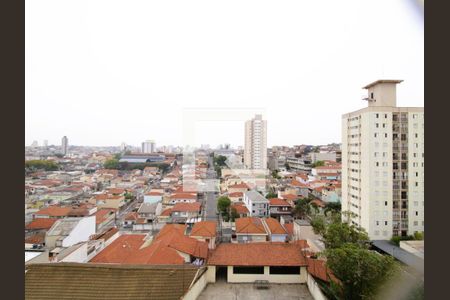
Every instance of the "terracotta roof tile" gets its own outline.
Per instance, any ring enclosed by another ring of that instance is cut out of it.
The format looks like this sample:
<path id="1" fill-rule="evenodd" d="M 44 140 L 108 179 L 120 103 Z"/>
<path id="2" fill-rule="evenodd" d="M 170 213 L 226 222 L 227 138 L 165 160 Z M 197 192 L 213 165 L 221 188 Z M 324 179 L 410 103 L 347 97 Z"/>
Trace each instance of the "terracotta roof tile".
<path id="1" fill-rule="evenodd" d="M 173 206 L 172 211 L 173 212 L 195 212 L 200 211 L 201 207 L 201 203 L 197 202 L 192 202 L 194 203 L 178 203 Z"/>
<path id="2" fill-rule="evenodd" d="M 308 266 L 305 258 L 301 252 L 301 248 L 295 244 L 262 242 L 264 243 L 252 243 L 240 244 L 228 243 L 219 244 L 215 250 L 212 253 L 208 261 L 208 265 L 233 266 Z"/>
<path id="3" fill-rule="evenodd" d="M 264 221 L 268 227 L 270 231 L 271 234 L 287 234 L 286 230 L 285 229 L 276 219 L 272 218 L 265 218 Z"/>
<path id="4" fill-rule="evenodd" d="M 190 236 L 213 237 L 217 236 L 216 235 L 216 232 L 217 222 L 213 221 L 202 221 L 200 222 L 196 222 L 191 231 Z"/>
<path id="5" fill-rule="evenodd" d="M 51 228 L 51 226 L 58 220 L 55 218 L 36 218 L 25 226 L 25 229 L 28 230 L 40 230 L 45 229 L 47 230 Z"/>
<path id="6" fill-rule="evenodd" d="M 35 215 L 43 215 L 53 217 L 60 217 L 67 216 L 68 214 L 72 209 L 71 207 L 51 206 L 44 208 L 35 213 Z"/>
<path id="7" fill-rule="evenodd" d="M 242 218 L 238 218 L 235 223 L 236 225 L 236 233 L 239 234 L 267 234 L 263 224 L 262 223 L 261 219 L 260 219 L 256 217 L 246 217 Z"/>
<path id="8" fill-rule="evenodd" d="M 272 198 L 268 200 L 270 201 L 269 205 L 272 206 L 289 206 L 290 208 L 290 205 L 286 200 L 278 198 Z"/>

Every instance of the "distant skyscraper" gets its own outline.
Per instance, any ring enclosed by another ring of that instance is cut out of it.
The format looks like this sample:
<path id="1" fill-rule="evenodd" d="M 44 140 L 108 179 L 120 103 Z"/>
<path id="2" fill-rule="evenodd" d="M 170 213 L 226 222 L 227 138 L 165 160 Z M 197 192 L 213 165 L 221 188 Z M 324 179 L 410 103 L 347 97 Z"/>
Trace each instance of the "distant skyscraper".
<path id="1" fill-rule="evenodd" d="M 31 147 L 38 147 L 38 143 L 36 140 L 32 142 L 34 143 L 31 144 Z"/>
<path id="2" fill-rule="evenodd" d="M 379 80 L 363 87 L 368 90 L 368 96 L 363 99 L 368 101 L 368 107 L 346 114 L 342 115 L 342 211 L 350 211 L 354 215 L 350 217 L 343 216 L 345 220 L 365 229 L 372 240 L 387 240 L 394 236 L 405 236 L 424 231 L 424 107 L 396 107 L 396 86 L 401 80 Z"/>
<path id="3" fill-rule="evenodd" d="M 146 140 L 146 141 L 142 143 L 141 152 L 144 153 L 154 153 L 156 150 L 156 144 L 154 140 Z"/>
<path id="4" fill-rule="evenodd" d="M 68 139 L 65 135 L 62 139 L 61 150 L 62 148 L 62 154 L 66 155 L 68 152 Z"/>
<path id="5" fill-rule="evenodd" d="M 127 146 L 125 142 L 122 142 L 120 148 L 120 149 L 122 152 L 126 150 Z"/>
<path id="6" fill-rule="evenodd" d="M 253 119 L 246 121 L 245 126 L 245 137 L 244 160 L 244 164 L 247 168 L 252 169 L 267 169 L 267 121 L 262 119 L 262 115 L 257 114 Z"/>
<path id="7" fill-rule="evenodd" d="M 46 147 L 48 147 L 48 140 L 44 140 L 43 142 L 43 146 Z"/>

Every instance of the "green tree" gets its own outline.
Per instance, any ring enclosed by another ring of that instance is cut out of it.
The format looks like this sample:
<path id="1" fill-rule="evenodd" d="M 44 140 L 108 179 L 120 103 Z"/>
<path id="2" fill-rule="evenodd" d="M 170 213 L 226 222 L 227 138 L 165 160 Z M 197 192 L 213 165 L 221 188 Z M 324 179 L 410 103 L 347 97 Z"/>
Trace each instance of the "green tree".
<path id="1" fill-rule="evenodd" d="M 227 197 L 226 196 L 222 196 L 217 199 L 217 208 L 220 213 L 224 216 L 228 216 L 229 214 L 229 209 L 231 204 L 231 200 Z"/>
<path id="2" fill-rule="evenodd" d="M 121 159 L 122 154 L 121 153 L 117 153 L 115 154 L 114 155 L 114 159 L 119 160 Z"/>
<path id="3" fill-rule="evenodd" d="M 294 213 L 298 216 L 303 219 L 308 215 L 310 214 L 311 210 L 311 208 L 309 204 L 311 200 L 304 198 L 297 200 L 294 210 Z"/>
<path id="4" fill-rule="evenodd" d="M 214 161 L 215 165 L 219 166 L 223 167 L 221 166 L 226 166 L 226 163 L 227 157 L 222 155 L 217 155 L 219 156 L 214 157 Z"/>
<path id="5" fill-rule="evenodd" d="M 333 214 L 340 213 L 341 211 L 341 203 L 339 202 L 327 202 L 325 206 L 324 212 L 326 216 L 329 213 Z"/>
<path id="6" fill-rule="evenodd" d="M 240 217 L 235 207 L 231 207 L 230 214 L 230 220 L 233 222 L 238 218 Z"/>
<path id="7" fill-rule="evenodd" d="M 106 169 L 119 169 L 119 161 L 116 159 L 109 159 L 104 162 L 103 167 Z"/>
<path id="8" fill-rule="evenodd" d="M 344 244 L 351 243 L 363 248 L 367 248 L 369 242 L 369 238 L 367 234 L 364 229 L 347 223 L 336 222 L 332 222 L 326 226 L 325 230 L 322 235 L 325 246 L 328 249 L 334 249 L 342 247 Z"/>
<path id="9" fill-rule="evenodd" d="M 278 196 L 277 194 L 273 192 L 270 192 L 266 194 L 265 198 L 269 199 L 272 198 L 277 198 Z"/>
<path id="10" fill-rule="evenodd" d="M 51 160 L 30 160 L 25 162 L 25 169 L 32 170 L 37 170 L 42 169 L 46 171 L 55 171 L 59 169 L 59 165 L 53 161 Z"/>
<path id="11" fill-rule="evenodd" d="M 340 280 L 341 284 L 332 284 L 331 288 L 335 290 L 335 294 L 340 295 L 340 299 L 372 299 L 382 285 L 395 275 L 398 270 L 398 265 L 392 257 L 383 255 L 360 247 L 351 243 L 347 243 L 338 248 L 328 249 L 324 251 L 327 260 L 326 264 L 332 271 L 335 276 Z"/>
<path id="12" fill-rule="evenodd" d="M 326 222 L 324 217 L 322 216 L 314 216 L 311 221 L 310 224 L 312 226 L 314 233 L 322 236 L 325 234 L 326 230 Z"/>
<path id="13" fill-rule="evenodd" d="M 324 166 L 324 161 L 317 161 L 315 162 L 311 165 L 312 167 L 313 168 L 321 166 Z"/>
<path id="14" fill-rule="evenodd" d="M 271 174 L 273 178 L 277 179 L 281 179 L 282 178 L 278 175 L 279 171 L 277 170 L 273 170 Z"/>

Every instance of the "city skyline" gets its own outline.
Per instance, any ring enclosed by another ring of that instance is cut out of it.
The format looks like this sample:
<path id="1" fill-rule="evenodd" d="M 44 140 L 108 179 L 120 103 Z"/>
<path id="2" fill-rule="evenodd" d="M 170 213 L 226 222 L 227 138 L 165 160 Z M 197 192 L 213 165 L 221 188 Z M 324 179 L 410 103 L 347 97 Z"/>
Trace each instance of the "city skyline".
<path id="1" fill-rule="evenodd" d="M 187 107 L 264 107 L 267 112 L 266 118 L 271 125 L 268 129 L 268 145 L 321 144 L 341 141 L 339 125 L 342 114 L 361 107 L 362 85 L 380 78 L 405 80 L 398 88 L 399 106 L 423 106 L 423 21 L 411 1 L 369 1 L 329 2 L 325 11 L 322 4 L 287 2 L 282 5 L 254 2 L 225 5 L 208 3 L 189 4 L 181 2 L 173 12 L 169 3 L 150 3 L 139 1 L 132 6 L 123 6 L 116 3 L 97 1 L 84 6 L 58 1 L 28 1 L 26 10 L 26 146 L 34 140 L 49 140 L 49 144 L 56 144 L 66 134 L 74 145 L 119 145 L 124 141 L 132 145 L 138 145 L 147 138 L 155 139 L 159 145 L 182 145 L 182 110 Z M 234 145 L 244 145 L 240 124 L 205 130 L 203 143 L 218 144 L 223 142 L 216 132 L 228 129 L 236 134 L 227 136 L 227 142 Z M 286 129 L 298 131 L 295 135 L 285 134 Z M 202 7 L 211 7 L 206 14 Z M 107 5 L 109 14 L 102 13 Z M 117 15 L 122 21 L 117 24 Z"/>

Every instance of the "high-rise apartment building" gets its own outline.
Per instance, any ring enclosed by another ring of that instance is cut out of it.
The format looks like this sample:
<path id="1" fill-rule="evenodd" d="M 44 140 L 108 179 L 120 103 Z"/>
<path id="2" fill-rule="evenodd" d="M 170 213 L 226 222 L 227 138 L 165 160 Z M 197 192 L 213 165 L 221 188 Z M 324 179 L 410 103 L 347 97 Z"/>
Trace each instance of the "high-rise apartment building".
<path id="1" fill-rule="evenodd" d="M 342 115 L 342 211 L 349 211 L 354 213 L 350 218 L 343 215 L 343 219 L 364 228 L 368 233 L 371 240 L 384 240 L 389 239 L 393 236 L 403 236 L 424 231 L 424 107 L 396 107 L 396 86 L 402 80 L 378 80 L 364 87 L 368 92 L 368 96 L 364 98 L 368 103 L 368 107 L 346 114 Z"/>
<path id="2" fill-rule="evenodd" d="M 156 152 L 156 145 L 155 141 L 151 140 L 148 140 L 142 143 L 142 147 L 141 149 L 142 153 L 152 153 Z"/>
<path id="3" fill-rule="evenodd" d="M 66 155 L 68 152 L 68 139 L 65 135 L 62 139 L 61 147 L 62 153 L 62 154 Z"/>
<path id="4" fill-rule="evenodd" d="M 246 121 L 245 126 L 245 136 L 244 159 L 244 164 L 247 168 L 252 169 L 267 169 L 267 121 L 262 119 L 262 115 L 257 114 L 253 119 Z"/>

